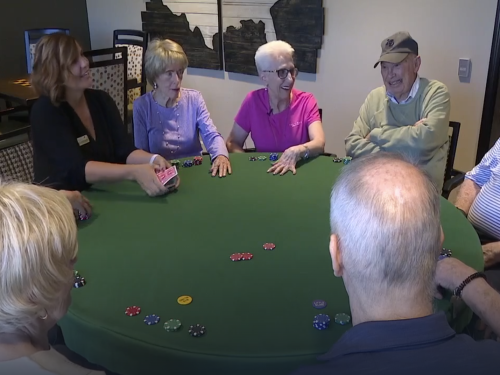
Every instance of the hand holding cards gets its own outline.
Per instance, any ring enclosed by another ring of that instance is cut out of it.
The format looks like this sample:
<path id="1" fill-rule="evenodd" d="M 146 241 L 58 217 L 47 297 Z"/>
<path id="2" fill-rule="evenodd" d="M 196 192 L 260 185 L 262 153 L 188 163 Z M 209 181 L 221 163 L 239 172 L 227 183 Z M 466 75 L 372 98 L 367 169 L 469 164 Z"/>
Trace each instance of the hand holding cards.
<path id="1" fill-rule="evenodd" d="M 173 166 L 169 168 L 158 172 L 156 172 L 158 177 L 160 181 L 164 186 L 171 185 L 175 185 L 175 184 L 177 180 L 177 174 L 178 176 L 177 167 Z"/>

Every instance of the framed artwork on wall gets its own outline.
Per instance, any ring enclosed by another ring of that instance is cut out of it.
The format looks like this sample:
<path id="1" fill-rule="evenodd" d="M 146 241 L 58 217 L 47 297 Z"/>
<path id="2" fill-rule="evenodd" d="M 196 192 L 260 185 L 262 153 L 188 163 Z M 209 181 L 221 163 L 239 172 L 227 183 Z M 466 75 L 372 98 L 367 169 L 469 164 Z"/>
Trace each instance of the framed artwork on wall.
<path id="1" fill-rule="evenodd" d="M 148 32 L 151 39 L 160 38 L 173 40 L 182 46 L 188 58 L 190 67 L 219 70 L 223 70 L 222 45 L 221 4 L 220 0 L 152 0 L 146 3 L 146 11 L 141 13 L 142 19 L 143 31 Z"/>

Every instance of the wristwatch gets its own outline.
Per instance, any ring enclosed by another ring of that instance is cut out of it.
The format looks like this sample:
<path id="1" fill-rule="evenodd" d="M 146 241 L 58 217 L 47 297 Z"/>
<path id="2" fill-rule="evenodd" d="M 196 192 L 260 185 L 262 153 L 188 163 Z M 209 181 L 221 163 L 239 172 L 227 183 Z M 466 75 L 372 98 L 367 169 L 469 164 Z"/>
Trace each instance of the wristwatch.
<path id="1" fill-rule="evenodd" d="M 304 146 L 306 149 L 306 151 L 303 157 L 303 159 L 308 159 L 309 157 L 309 149 L 308 147 L 304 145 Z"/>

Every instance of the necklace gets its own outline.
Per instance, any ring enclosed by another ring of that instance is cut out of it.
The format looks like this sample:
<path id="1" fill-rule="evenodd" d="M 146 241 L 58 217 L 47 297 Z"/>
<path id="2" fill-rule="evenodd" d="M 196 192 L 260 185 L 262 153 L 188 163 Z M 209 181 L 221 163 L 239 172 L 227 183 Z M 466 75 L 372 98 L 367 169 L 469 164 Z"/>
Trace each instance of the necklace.
<path id="1" fill-rule="evenodd" d="M 167 140 L 165 141 L 167 149 L 170 149 L 170 154 L 172 154 L 177 153 L 180 149 L 180 131 L 179 133 L 180 127 L 178 122 L 179 116 L 178 108 L 179 102 L 178 100 L 175 105 L 172 107 L 174 111 L 175 115 L 174 120 L 176 123 L 177 127 L 176 131 L 177 133 L 178 145 L 177 145 L 175 150 L 173 149 L 174 145 L 171 145 Z M 159 110 L 159 106 L 163 107 L 157 102 L 154 96 L 155 90 L 152 93 L 152 97 L 157 106 L 156 111 L 158 116 L 160 127 L 161 127 L 163 131 L 163 136 L 167 132 L 163 129 L 163 125 L 161 116 Z"/>

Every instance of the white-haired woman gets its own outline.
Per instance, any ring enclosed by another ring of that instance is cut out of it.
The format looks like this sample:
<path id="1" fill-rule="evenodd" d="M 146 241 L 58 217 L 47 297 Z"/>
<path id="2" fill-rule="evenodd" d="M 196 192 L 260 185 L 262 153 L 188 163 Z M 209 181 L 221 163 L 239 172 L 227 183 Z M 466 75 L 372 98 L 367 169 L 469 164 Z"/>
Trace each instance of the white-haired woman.
<path id="1" fill-rule="evenodd" d="M 66 197 L 56 190 L 29 184 L 11 183 L 0 185 L 0 374 L 19 375 L 46 375 L 50 374 L 73 375 L 105 374 L 87 369 L 74 364 L 50 347 L 48 340 L 48 332 L 66 313 L 71 301 L 70 294 L 74 283 L 73 268 L 78 253 L 76 223 L 71 205 Z"/>
<path id="2" fill-rule="evenodd" d="M 316 100 L 312 94 L 293 89 L 298 70 L 294 63 L 294 50 L 288 43 L 281 41 L 273 41 L 259 47 L 255 56 L 256 67 L 260 78 L 266 84 L 266 88 L 253 91 L 246 96 L 235 119 L 234 125 L 226 143 L 230 152 L 243 152 L 243 145 L 250 133 L 257 152 L 283 152 L 279 160 L 267 171 L 276 174 L 284 174 L 289 170 L 296 174 L 295 165 L 302 158 L 306 159 L 324 152 L 325 140 L 321 119 Z"/>
<path id="3" fill-rule="evenodd" d="M 188 65 L 188 59 L 181 46 L 173 41 L 166 39 L 152 41 L 149 45 L 145 57 L 145 71 L 148 82 L 153 86 L 154 90 L 143 95 L 134 102 L 133 114 L 135 143 L 136 147 L 151 153 L 162 155 L 166 160 L 202 155 L 202 149 L 199 134 L 211 156 L 212 164 L 212 175 L 222 177 L 232 172 L 227 149 L 224 140 L 212 121 L 201 93 L 196 90 L 181 88 L 182 81 L 184 72 Z"/>

